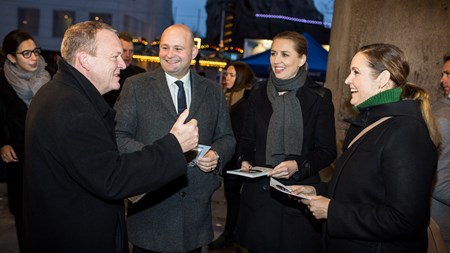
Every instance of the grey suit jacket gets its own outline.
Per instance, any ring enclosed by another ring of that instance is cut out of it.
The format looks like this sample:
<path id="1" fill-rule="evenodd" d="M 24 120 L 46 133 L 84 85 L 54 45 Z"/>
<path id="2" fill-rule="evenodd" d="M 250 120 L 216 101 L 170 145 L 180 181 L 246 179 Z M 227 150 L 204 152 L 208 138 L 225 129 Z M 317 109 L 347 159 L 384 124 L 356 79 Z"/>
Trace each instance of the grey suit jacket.
<path id="1" fill-rule="evenodd" d="M 445 97 L 437 101 L 433 106 L 433 112 L 437 120 L 440 133 L 441 133 L 442 139 L 441 148 L 439 157 L 435 184 L 434 186 L 431 204 L 431 215 L 439 225 L 444 239 L 446 243 L 447 247 L 450 253 L 450 99 Z"/>
<path id="2" fill-rule="evenodd" d="M 175 180 L 159 190 L 149 193 L 145 197 L 135 204 L 129 204 L 128 229 L 129 239 L 134 245 L 155 251 L 182 252 L 191 250 L 205 245 L 213 239 L 210 199 L 214 191 L 218 188 L 219 184 L 217 173 L 204 173 L 196 167 L 189 167 L 186 175 Z M 116 120 L 116 133 L 117 143 L 121 152 L 132 152 L 141 149 L 144 145 L 149 144 L 167 134 L 178 117 L 167 83 L 163 70 L 159 67 L 156 71 L 139 74 L 127 79 L 115 107 L 117 111 Z M 235 146 L 235 141 L 232 131 L 228 111 L 223 93 L 219 85 L 191 71 L 191 103 L 189 108 L 190 112 L 188 120 L 194 118 L 198 121 L 199 135 L 199 143 L 209 146 L 218 153 L 221 158 L 221 164 L 225 164 L 233 154 Z"/>

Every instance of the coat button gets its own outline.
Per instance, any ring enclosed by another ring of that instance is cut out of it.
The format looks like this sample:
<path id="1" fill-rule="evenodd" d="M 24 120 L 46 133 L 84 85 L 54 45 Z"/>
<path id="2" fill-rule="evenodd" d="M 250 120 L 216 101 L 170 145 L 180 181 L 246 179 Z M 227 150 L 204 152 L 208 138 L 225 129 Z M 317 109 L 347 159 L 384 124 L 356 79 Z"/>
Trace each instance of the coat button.
<path id="1" fill-rule="evenodd" d="M 185 193 L 184 191 L 180 193 L 181 197 L 185 197 L 186 195 L 186 191 Z"/>
<path id="2" fill-rule="evenodd" d="M 262 189 L 265 190 L 269 189 L 268 188 L 268 185 L 263 185 Z"/>

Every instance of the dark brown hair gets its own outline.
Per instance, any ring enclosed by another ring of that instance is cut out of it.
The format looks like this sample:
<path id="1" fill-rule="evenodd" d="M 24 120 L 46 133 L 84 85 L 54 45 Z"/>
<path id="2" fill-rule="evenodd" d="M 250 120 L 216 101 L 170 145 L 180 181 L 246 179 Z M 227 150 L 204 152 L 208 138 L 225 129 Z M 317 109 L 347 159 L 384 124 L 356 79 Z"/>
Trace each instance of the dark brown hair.
<path id="1" fill-rule="evenodd" d="M 307 56 L 308 53 L 307 42 L 303 35 L 297 32 L 291 31 L 286 31 L 278 34 L 273 38 L 273 42 L 277 39 L 287 39 L 293 41 L 295 46 L 294 47 L 295 50 L 300 56 L 303 55 Z"/>
<path id="2" fill-rule="evenodd" d="M 253 72 L 249 66 L 244 62 L 231 62 L 229 63 L 228 63 L 225 69 L 228 69 L 228 67 L 233 66 L 235 69 L 236 73 L 236 77 L 235 82 L 232 88 L 227 91 L 235 92 L 244 89 L 251 89 L 255 76 Z"/>
<path id="3" fill-rule="evenodd" d="M 118 35 L 119 39 L 123 40 L 127 42 L 132 42 L 133 40 L 133 36 L 130 34 L 126 32 L 119 32 Z"/>
<path id="4" fill-rule="evenodd" d="M 373 44 L 361 47 L 358 51 L 364 54 L 368 60 L 369 66 L 373 71 L 373 76 L 376 77 L 382 72 L 386 70 L 390 73 L 391 79 L 397 87 L 407 84 L 407 78 L 409 74 L 410 68 L 405 55 L 397 46 L 390 44 L 379 43 L 377 44 Z"/>
<path id="5" fill-rule="evenodd" d="M 25 32 L 18 30 L 13 30 L 6 35 L 3 41 L 2 49 L 6 57 L 7 54 L 15 55 L 16 52 L 21 43 L 27 40 L 34 40 L 31 35 Z"/>

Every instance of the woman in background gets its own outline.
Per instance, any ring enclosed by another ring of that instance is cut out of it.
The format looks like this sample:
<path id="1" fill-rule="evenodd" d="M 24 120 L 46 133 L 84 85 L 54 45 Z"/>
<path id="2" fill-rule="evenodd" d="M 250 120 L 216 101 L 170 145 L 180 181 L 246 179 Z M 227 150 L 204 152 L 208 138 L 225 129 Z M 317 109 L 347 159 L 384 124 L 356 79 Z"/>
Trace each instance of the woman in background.
<path id="1" fill-rule="evenodd" d="M 275 36 L 271 47 L 270 63 L 272 70 L 268 81 L 252 91 L 249 101 L 249 107 L 242 132 L 239 147 L 239 153 L 242 159 L 241 168 L 248 170 L 255 166 L 264 166 L 274 168 L 268 175 L 287 185 L 320 183 L 319 171 L 333 162 L 336 157 L 336 144 L 334 114 L 331 92 L 308 78 L 306 65 L 307 45 L 305 38 L 300 33 L 287 31 Z M 278 253 L 321 252 L 321 222 L 314 219 L 312 215 L 285 194 L 271 189 L 268 176 L 245 181 L 243 186 L 236 235 L 237 241 L 251 252 Z"/>
<path id="2" fill-rule="evenodd" d="M 243 62 L 230 62 L 227 66 L 222 81 L 225 92 L 225 96 L 230 113 L 230 117 L 233 131 L 237 141 L 236 151 L 240 140 L 239 136 L 242 129 L 246 110 L 248 106 L 248 99 L 255 77 L 253 72 L 249 66 Z M 235 239 L 234 234 L 239 211 L 240 199 L 240 194 L 242 185 L 242 181 L 240 177 L 235 175 L 227 174 L 226 170 L 234 170 L 238 168 L 238 158 L 237 151 L 234 156 L 225 166 L 222 174 L 224 181 L 224 193 L 227 204 L 226 221 L 223 233 L 215 240 L 209 244 L 209 248 L 220 249 L 234 245 Z"/>
<path id="3" fill-rule="evenodd" d="M 7 133 L 6 139 L 2 141 L 2 145 L 0 151 L 2 160 L 6 163 L 7 175 L 8 200 L 10 212 L 14 215 L 16 224 L 17 235 L 20 249 L 22 246 L 22 183 L 24 151 L 24 130 L 26 113 L 29 106 L 34 95 L 42 86 L 50 80 L 50 74 L 45 70 L 46 64 L 41 54 L 41 50 L 37 47 L 33 38 L 28 34 L 18 30 L 14 30 L 7 34 L 4 39 L 2 48 L 6 57 L 3 69 L 0 73 L 0 96 L 5 108 L 5 114 Z"/>
<path id="4" fill-rule="evenodd" d="M 437 149 L 440 139 L 435 122 L 430 110 L 429 95 L 425 90 L 408 83 L 409 65 L 404 54 L 398 47 L 388 44 L 372 44 L 361 48 L 352 59 L 350 73 L 345 82 L 349 87 L 351 94 L 350 102 L 359 114 L 352 122 L 344 141 L 344 152 L 338 160 L 331 180 L 327 187 L 290 186 L 294 192 L 313 196 L 308 200 L 302 200 L 317 219 L 326 219 L 325 244 L 325 252 L 345 252 L 349 253 L 372 252 L 397 252 L 420 253 L 427 252 L 427 227 L 430 216 L 430 201 L 432 181 L 436 169 L 437 159 Z M 373 127 L 359 138 L 355 137 L 369 126 Z"/>

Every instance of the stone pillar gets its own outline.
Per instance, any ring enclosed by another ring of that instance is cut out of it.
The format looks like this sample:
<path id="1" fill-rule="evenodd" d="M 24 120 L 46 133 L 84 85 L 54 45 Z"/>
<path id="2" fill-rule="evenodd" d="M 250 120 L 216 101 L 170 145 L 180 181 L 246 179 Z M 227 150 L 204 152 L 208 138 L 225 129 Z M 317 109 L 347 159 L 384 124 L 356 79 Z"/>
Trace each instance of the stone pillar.
<path id="1" fill-rule="evenodd" d="M 443 95 L 439 88 L 440 73 L 444 53 L 450 53 L 450 0 L 336 0 L 330 42 L 330 49 L 328 61 L 326 80 L 326 86 L 332 90 L 335 109 L 336 125 L 338 142 L 342 141 L 348 125 L 344 123 L 343 119 L 351 116 L 353 112 L 349 103 L 350 97 L 348 86 L 343 83 L 349 72 L 349 66 L 352 58 L 358 48 L 366 44 L 379 43 L 391 43 L 402 49 L 408 58 L 410 65 L 409 81 L 427 89 L 431 94 L 432 102 Z"/>

